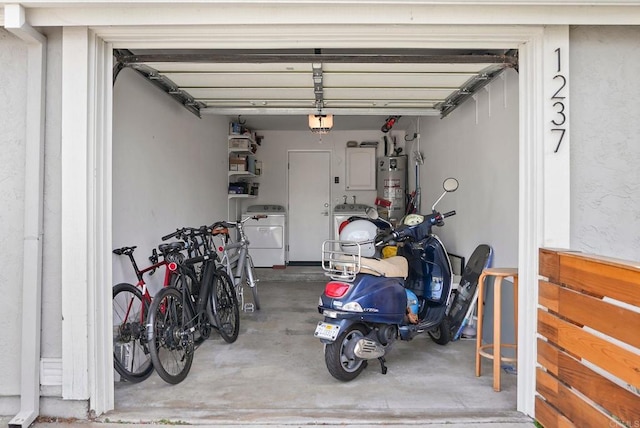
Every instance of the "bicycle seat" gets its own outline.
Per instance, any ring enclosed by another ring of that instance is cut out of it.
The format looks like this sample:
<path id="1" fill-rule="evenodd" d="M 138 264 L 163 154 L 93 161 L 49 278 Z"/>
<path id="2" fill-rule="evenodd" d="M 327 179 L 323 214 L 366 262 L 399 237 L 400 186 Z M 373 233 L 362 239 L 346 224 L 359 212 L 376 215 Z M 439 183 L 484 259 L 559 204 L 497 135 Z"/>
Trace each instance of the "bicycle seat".
<path id="1" fill-rule="evenodd" d="M 228 228 L 218 227 L 219 228 L 215 228 L 211 231 L 212 235 L 217 235 L 221 234 L 228 235 L 229 233 L 229 232 Z"/>
<path id="2" fill-rule="evenodd" d="M 164 243 L 159 245 L 158 248 L 163 254 L 181 251 L 185 249 L 185 243 L 182 241 L 175 241 L 177 242 Z"/>

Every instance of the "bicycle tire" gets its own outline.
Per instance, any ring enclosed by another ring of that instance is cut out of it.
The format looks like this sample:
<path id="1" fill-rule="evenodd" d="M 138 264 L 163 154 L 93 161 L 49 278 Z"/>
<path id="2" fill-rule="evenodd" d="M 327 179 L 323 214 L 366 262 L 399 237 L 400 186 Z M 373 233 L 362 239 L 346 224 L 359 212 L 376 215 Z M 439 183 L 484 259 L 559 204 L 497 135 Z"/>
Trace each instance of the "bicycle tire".
<path id="1" fill-rule="evenodd" d="M 113 307 L 113 344 L 114 368 L 123 379 L 133 383 L 138 383 L 148 378 L 153 372 L 153 365 L 147 343 L 147 336 L 145 330 L 146 318 L 149 308 L 148 300 L 143 298 L 141 291 L 133 285 L 128 283 L 120 283 L 113 287 L 112 301 Z"/>
<path id="2" fill-rule="evenodd" d="M 256 278 L 254 266 L 251 256 L 247 257 L 248 261 L 247 268 L 249 271 L 251 278 L 253 282 L 253 287 L 250 283 L 249 275 L 247 275 L 247 284 L 251 290 L 254 303 L 255 310 L 260 310 L 260 303 L 258 295 L 258 281 Z"/>
<path id="3" fill-rule="evenodd" d="M 183 304 L 183 295 L 179 290 L 173 287 L 165 287 L 154 298 L 149 310 L 148 331 L 151 357 L 155 370 L 162 379 L 168 383 L 175 384 L 182 382 L 189 373 L 193 360 L 195 350 L 193 337 L 193 333 L 188 332 L 189 326 L 194 317 L 191 307 Z"/>
<path id="4" fill-rule="evenodd" d="M 211 324 L 217 326 L 218 332 L 223 339 L 228 343 L 232 343 L 236 341 L 239 333 L 240 317 L 239 305 L 236 293 L 232 280 L 223 268 L 217 268 L 213 274 L 213 281 L 210 282 L 212 286 L 209 295 L 209 300 L 207 306 L 207 312 Z"/>

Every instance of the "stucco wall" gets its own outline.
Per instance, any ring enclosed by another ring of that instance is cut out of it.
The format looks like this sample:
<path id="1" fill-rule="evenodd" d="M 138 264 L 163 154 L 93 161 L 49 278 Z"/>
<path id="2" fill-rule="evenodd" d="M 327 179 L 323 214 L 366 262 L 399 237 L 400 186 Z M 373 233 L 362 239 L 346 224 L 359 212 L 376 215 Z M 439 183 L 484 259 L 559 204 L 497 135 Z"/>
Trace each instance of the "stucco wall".
<path id="1" fill-rule="evenodd" d="M 0 242 L 3 249 L 1 256 L 0 282 L 2 297 L 0 301 L 0 339 L 3 344 L 0 349 L 0 395 L 17 395 L 20 390 L 20 365 L 22 289 L 24 202 L 25 140 L 26 85 L 27 51 L 25 44 L 4 29 L 0 27 L 0 202 Z"/>
<path id="2" fill-rule="evenodd" d="M 640 81 L 638 77 L 640 66 L 640 27 L 574 27 L 570 32 L 571 89 L 571 249 L 636 261 L 640 261 L 640 103 Z"/>

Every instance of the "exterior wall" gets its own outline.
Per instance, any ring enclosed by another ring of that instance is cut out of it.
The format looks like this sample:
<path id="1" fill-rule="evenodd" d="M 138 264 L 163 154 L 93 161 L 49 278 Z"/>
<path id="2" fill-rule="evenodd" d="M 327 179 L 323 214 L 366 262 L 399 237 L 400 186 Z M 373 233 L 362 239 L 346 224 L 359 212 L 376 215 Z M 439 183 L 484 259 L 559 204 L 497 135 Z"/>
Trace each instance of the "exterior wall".
<path id="1" fill-rule="evenodd" d="M 140 268 L 148 266 L 148 257 L 161 241 L 161 237 L 180 227 L 209 224 L 227 217 L 227 143 L 228 121 L 223 117 L 205 116 L 199 119 L 129 68 L 119 74 L 114 87 L 113 116 L 113 248 L 137 245 L 135 255 Z M 113 255 L 113 282 L 135 282 L 136 278 L 128 258 Z M 162 275 L 157 274 L 147 278 L 152 291 L 161 285 Z"/>
<path id="2" fill-rule="evenodd" d="M 0 335 L 3 345 L 0 350 L 0 396 L 20 397 L 20 365 L 22 289 L 23 244 L 24 232 L 24 198 L 26 85 L 27 49 L 23 42 L 0 27 L 0 95 L 0 202 L 0 241 L 4 250 L 0 259 L 3 267 L 0 271 L 0 289 L 3 297 L 0 301 Z M 0 412 L 17 410 L 18 398 L 6 402 L 0 401 Z"/>
<path id="3" fill-rule="evenodd" d="M 574 27 L 570 32 L 571 88 L 571 204 L 571 249 L 640 262 L 640 167 L 640 102 L 640 82 L 637 75 L 640 68 L 640 27 Z"/>
<path id="4" fill-rule="evenodd" d="M 61 111 L 60 104 L 61 84 L 61 67 L 62 33 L 60 29 L 50 29 L 46 34 L 48 42 L 47 63 L 46 123 L 44 192 L 45 192 L 44 226 L 45 236 L 43 244 L 42 326 L 41 349 L 42 358 L 61 358 L 62 352 L 62 337 L 60 321 L 62 317 L 61 278 L 61 257 L 60 253 L 61 241 L 61 161 L 60 157 L 61 147 Z M 46 394 L 60 396 L 61 392 L 59 387 L 44 387 Z"/>
<path id="5" fill-rule="evenodd" d="M 638 203 L 631 198 L 637 190 L 639 178 L 636 166 L 639 155 L 637 140 L 639 124 L 637 98 L 639 87 L 632 73 L 638 69 L 638 27 L 577 27 L 571 30 L 572 164 L 572 248 L 601 254 L 638 260 Z M 0 414 L 15 414 L 19 405 L 17 397 L 20 392 L 20 343 L 24 154 L 26 47 L 4 29 L 0 29 L 0 155 L 1 166 L 0 195 L 4 203 L 0 209 L 0 239 L 7 251 L 3 252 L 3 270 L 0 283 L 2 317 L 0 323 L 3 345 L 0 355 Z M 60 33 L 55 31 L 49 34 L 45 168 L 45 213 L 42 357 L 61 358 L 60 299 L 60 62 Z M 465 248 L 462 239 L 474 232 L 478 240 L 485 238 L 484 223 L 470 229 L 462 220 L 484 220 L 479 214 L 467 219 L 465 211 L 485 212 L 484 204 L 493 200 L 509 207 L 509 193 L 517 181 L 506 183 L 504 195 L 494 191 L 468 208 L 463 201 L 465 184 L 475 182 L 477 176 L 467 175 L 465 168 L 483 176 L 490 188 L 497 189 L 497 183 L 512 175 L 490 175 L 488 148 L 475 153 L 481 161 L 467 166 L 460 158 L 469 152 L 435 152 L 437 156 L 448 156 L 449 164 L 436 162 L 427 156 L 428 165 L 422 168 L 423 210 L 427 209 L 444 176 L 455 175 L 461 179 L 461 189 L 439 207 L 453 208 L 460 212 L 440 232 L 450 251 L 468 254 L 472 248 Z M 220 168 L 220 175 L 211 178 L 226 184 L 226 120 L 202 125 L 194 125 L 194 133 L 170 134 L 177 128 L 164 124 L 171 107 L 163 112 L 165 95 L 136 94 L 153 103 L 126 110 L 128 106 L 118 106 L 130 116 L 118 119 L 114 107 L 114 145 L 117 138 L 117 120 L 143 121 L 151 130 L 166 125 L 165 132 L 154 136 L 167 149 L 169 136 L 175 141 L 193 138 L 201 142 L 209 130 L 223 148 L 209 149 L 202 145 L 189 153 L 213 160 L 212 169 Z M 188 214 L 166 213 L 167 203 L 162 204 L 145 219 L 155 226 L 118 230 L 115 205 L 127 209 L 127 200 L 114 188 L 114 246 L 136 244 L 126 239 L 144 235 L 153 237 L 153 242 L 141 243 L 139 253 L 146 255 L 166 226 L 173 229 L 184 221 L 198 223 L 226 215 L 226 188 L 217 189 L 208 205 Z M 451 144 L 455 140 L 445 130 L 429 129 L 431 119 L 421 121 L 422 149 L 436 139 Z M 511 265 L 517 256 L 517 251 L 508 257 L 508 244 L 496 250 L 495 265 Z M 482 126 L 459 126 L 457 137 L 479 139 Z M 162 174 L 163 161 L 172 157 L 150 159 L 138 158 L 159 168 L 148 168 L 156 179 Z M 447 119 L 452 124 L 457 114 L 475 120 L 475 108 L 467 104 Z M 516 145 L 501 147 L 508 155 L 500 160 L 501 165 L 517 165 L 512 158 Z M 494 222 L 492 233 L 511 233 L 512 223 Z M 140 178 L 139 171 L 123 168 L 114 169 L 114 181 L 119 171 L 126 178 Z M 458 170 L 436 173 L 438 165 L 455 165 Z M 175 192 L 190 193 L 190 188 L 169 187 Z M 56 396 L 55 388 L 45 388 L 42 394 Z M 176 105 L 173 113 L 191 115 Z M 499 114 L 496 108 L 491 108 L 491 122 Z M 484 124 L 482 115 L 489 111 L 480 109 L 479 124 Z M 472 170 L 482 163 L 488 170 Z M 501 99 L 491 91 L 492 102 Z M 148 190 L 142 187 L 134 189 L 141 194 Z M 496 142 L 490 141 L 492 149 L 500 148 Z M 185 173 L 180 168 L 170 165 L 178 173 Z M 161 115 L 152 117 L 151 110 Z M 471 141 L 466 147 L 476 148 Z M 126 158 L 129 151 L 119 155 Z M 157 221 L 158 212 L 163 221 Z"/>
<path id="6" fill-rule="evenodd" d="M 23 242 L 25 135 L 25 102 L 27 67 L 26 45 L 6 30 L 0 28 L 0 114 L 0 134 L 1 138 L 0 163 L 3 172 L 0 181 L 0 199 L 4 202 L 0 208 L 0 237 L 4 248 L 12 248 L 16 250 L 4 252 L 2 258 L 3 269 L 0 275 L 0 292 L 3 296 L 0 302 L 2 340 L 5 345 L 0 352 L 0 414 L 15 414 L 19 409 L 21 356 L 22 278 L 23 259 L 22 254 Z M 60 125 L 61 30 L 50 29 L 46 32 L 47 40 L 47 80 L 45 161 L 43 245 L 42 313 L 41 356 L 59 363 L 62 353 L 61 344 L 60 221 Z M 43 412 L 50 411 L 61 396 L 61 388 L 53 376 L 41 386 L 42 397 L 53 397 L 53 401 L 45 399 L 41 402 Z"/>

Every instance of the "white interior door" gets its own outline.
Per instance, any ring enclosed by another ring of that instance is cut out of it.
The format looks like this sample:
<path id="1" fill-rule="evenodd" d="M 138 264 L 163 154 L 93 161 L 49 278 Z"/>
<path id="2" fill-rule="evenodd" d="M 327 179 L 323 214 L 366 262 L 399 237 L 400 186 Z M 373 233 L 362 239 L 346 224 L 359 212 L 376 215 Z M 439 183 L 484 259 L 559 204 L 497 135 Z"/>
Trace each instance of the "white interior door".
<path id="1" fill-rule="evenodd" d="M 330 237 L 330 152 L 324 151 L 289 151 L 288 156 L 288 212 L 289 262 L 319 262 L 321 258 L 321 250 L 322 242 Z"/>

